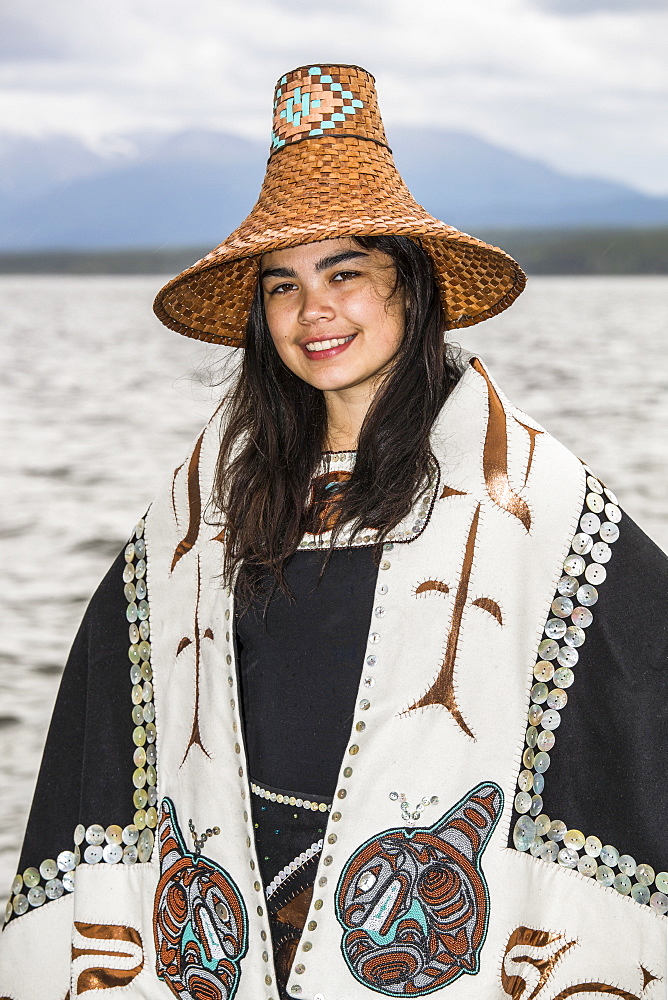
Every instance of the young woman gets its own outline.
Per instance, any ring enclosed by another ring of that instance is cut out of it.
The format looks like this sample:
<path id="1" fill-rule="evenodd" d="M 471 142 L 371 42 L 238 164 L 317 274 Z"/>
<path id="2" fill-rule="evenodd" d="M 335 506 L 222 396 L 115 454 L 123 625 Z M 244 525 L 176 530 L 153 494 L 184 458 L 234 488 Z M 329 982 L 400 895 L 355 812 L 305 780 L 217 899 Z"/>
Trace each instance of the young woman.
<path id="1" fill-rule="evenodd" d="M 392 164 L 370 76 L 358 67 L 311 66 L 288 73 L 277 85 L 270 161 L 258 205 L 231 238 L 160 291 L 155 310 L 167 325 L 187 335 L 245 347 L 236 384 L 143 519 L 91 602 L 63 677 L 0 948 L 0 992 L 14 1000 L 60 1000 L 98 990 L 129 998 L 358 1000 L 376 995 L 563 999 L 576 995 L 658 998 L 665 971 L 668 801 L 662 782 L 666 748 L 666 559 L 622 512 L 613 491 L 503 396 L 478 358 L 462 359 L 444 343 L 443 330 L 473 324 L 508 306 L 523 288 L 523 274 L 507 255 L 432 218 L 413 201 Z"/>

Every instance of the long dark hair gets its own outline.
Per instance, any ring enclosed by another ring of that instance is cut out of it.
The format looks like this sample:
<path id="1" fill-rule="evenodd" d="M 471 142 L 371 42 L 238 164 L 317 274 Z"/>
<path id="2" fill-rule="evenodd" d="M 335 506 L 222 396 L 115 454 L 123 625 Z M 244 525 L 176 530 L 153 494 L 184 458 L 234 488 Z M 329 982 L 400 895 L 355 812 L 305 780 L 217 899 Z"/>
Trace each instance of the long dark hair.
<path id="1" fill-rule="evenodd" d="M 242 564 L 237 594 L 243 603 L 255 598 L 268 571 L 278 586 L 285 590 L 284 567 L 304 535 L 311 480 L 318 466 L 327 431 L 327 417 L 323 393 L 290 372 L 275 350 L 264 312 L 262 288 L 259 280 L 247 324 L 245 353 L 233 388 L 227 399 L 227 416 L 215 475 L 213 499 L 225 526 L 224 578 L 229 585 Z M 351 525 L 353 537 L 364 528 L 376 528 L 378 549 L 387 533 L 406 516 L 425 487 L 433 458 L 428 438 L 438 413 L 461 373 L 456 356 L 444 339 L 446 321 L 429 256 L 416 242 L 401 236 L 353 237 L 363 249 L 380 251 L 391 257 L 397 273 L 393 295 L 403 289 L 407 301 L 404 337 L 389 372 L 375 396 L 362 425 L 354 470 L 344 490 L 339 491 L 333 510 L 334 534 L 344 525 Z"/>

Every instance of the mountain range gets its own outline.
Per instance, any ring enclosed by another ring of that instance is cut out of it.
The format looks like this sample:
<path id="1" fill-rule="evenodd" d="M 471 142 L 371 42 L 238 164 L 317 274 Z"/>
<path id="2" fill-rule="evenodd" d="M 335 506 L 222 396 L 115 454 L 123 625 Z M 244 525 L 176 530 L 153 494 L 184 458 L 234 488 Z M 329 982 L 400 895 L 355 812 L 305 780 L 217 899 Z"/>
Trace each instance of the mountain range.
<path id="1" fill-rule="evenodd" d="M 95 152 L 73 137 L 54 135 L 36 139 L 0 133 L 0 251 L 16 250 L 203 246 L 216 244 L 245 217 L 258 195 L 267 156 L 267 145 L 218 131 L 191 129 L 169 134 L 154 133 L 120 136 L 105 152 Z M 668 197 L 652 197 L 625 185 L 594 177 L 575 177 L 464 132 L 399 127 L 389 132 L 396 163 L 416 199 L 436 216 L 468 232 L 498 227 L 525 229 L 564 229 L 582 227 L 650 227 L 668 224 Z"/>

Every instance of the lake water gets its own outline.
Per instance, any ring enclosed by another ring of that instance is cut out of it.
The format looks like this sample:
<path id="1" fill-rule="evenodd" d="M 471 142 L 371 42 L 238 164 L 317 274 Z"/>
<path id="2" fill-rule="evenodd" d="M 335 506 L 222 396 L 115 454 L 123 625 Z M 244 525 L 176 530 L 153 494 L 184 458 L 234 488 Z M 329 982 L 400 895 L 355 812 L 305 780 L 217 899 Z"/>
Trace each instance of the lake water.
<path id="1" fill-rule="evenodd" d="M 150 312 L 152 299 L 162 282 L 156 277 L 0 277 L 0 324 L 3 440 L 5 481 L 0 519 L 0 555 L 3 622 L 0 645 L 0 899 L 13 877 L 46 731 L 62 668 L 87 600 L 161 482 L 181 460 L 213 408 L 215 396 L 192 371 L 217 364 L 234 353 L 191 341 L 163 328 Z M 508 312 L 458 335 L 463 346 L 478 351 L 509 397 L 593 467 L 618 496 L 625 509 L 663 548 L 668 549 L 668 439 L 668 277 L 566 278 L 532 278 L 526 291 Z"/>

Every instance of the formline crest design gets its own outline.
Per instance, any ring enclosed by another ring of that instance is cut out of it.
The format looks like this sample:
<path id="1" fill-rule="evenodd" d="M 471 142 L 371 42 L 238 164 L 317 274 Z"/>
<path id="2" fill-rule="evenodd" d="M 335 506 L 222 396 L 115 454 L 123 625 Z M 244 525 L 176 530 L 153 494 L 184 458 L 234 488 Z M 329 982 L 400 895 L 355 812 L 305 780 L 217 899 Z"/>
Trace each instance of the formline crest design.
<path id="1" fill-rule="evenodd" d="M 495 783 L 481 783 L 430 827 L 397 828 L 384 831 L 364 843 L 345 865 L 336 892 L 336 914 L 343 928 L 342 953 L 353 975 L 363 985 L 389 996 L 406 997 L 423 996 L 448 985 L 464 974 L 475 975 L 479 968 L 479 956 L 487 933 L 490 905 L 489 894 L 479 861 L 502 812 L 503 793 Z"/>
<path id="2" fill-rule="evenodd" d="M 237 990 L 241 973 L 240 963 L 248 948 L 248 919 L 243 899 L 228 873 L 210 859 L 187 850 L 177 820 L 175 807 L 169 798 L 163 799 L 158 835 L 161 875 L 156 891 L 154 907 L 154 930 L 157 976 L 166 982 L 173 994 L 181 1000 L 232 1000 Z"/>

